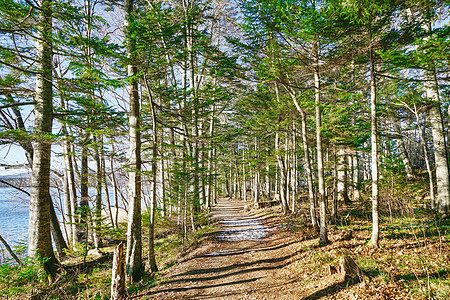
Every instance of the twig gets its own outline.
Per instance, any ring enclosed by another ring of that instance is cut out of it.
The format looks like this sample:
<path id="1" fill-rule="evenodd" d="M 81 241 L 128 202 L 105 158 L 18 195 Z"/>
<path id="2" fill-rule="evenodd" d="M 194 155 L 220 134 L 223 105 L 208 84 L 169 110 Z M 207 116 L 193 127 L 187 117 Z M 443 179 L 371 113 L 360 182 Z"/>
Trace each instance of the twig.
<path id="1" fill-rule="evenodd" d="M 4 245 L 6 249 L 8 252 L 19 265 L 22 266 L 23 264 L 17 256 L 12 250 L 6 241 L 5 241 L 1 235 L 0 236 L 0 240 Z"/>

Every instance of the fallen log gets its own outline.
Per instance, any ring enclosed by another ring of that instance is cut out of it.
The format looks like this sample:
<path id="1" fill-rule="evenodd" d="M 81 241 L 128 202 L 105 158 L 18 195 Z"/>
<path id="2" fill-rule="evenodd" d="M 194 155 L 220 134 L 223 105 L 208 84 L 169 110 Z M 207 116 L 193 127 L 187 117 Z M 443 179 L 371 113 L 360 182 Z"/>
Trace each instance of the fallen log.
<path id="1" fill-rule="evenodd" d="M 102 253 L 102 255 L 95 259 L 89 261 L 83 262 L 78 263 L 70 265 L 66 265 L 62 264 L 61 266 L 65 271 L 69 273 L 76 272 L 87 272 L 92 268 L 98 264 L 106 262 L 112 259 L 113 257 L 112 253 Z"/>
<path id="2" fill-rule="evenodd" d="M 275 206 L 279 204 L 279 201 L 277 200 L 271 200 L 269 201 L 265 201 L 256 203 L 256 206 L 258 209 L 263 208 L 271 207 Z"/>

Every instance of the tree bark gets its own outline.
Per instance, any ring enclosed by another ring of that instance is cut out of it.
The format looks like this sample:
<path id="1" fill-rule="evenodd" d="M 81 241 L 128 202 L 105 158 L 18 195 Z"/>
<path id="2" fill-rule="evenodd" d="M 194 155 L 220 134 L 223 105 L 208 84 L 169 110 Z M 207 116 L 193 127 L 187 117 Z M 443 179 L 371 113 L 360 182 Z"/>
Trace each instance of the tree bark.
<path id="1" fill-rule="evenodd" d="M 125 279 L 124 264 L 123 247 L 123 243 L 120 243 L 114 250 L 113 265 L 112 269 L 111 290 L 111 300 L 119 300 L 126 299 Z"/>
<path id="2" fill-rule="evenodd" d="M 127 69 L 127 74 L 129 78 L 129 163 L 128 200 L 129 201 L 128 210 L 127 243 L 126 260 L 126 274 L 130 281 L 137 282 L 141 280 L 144 267 L 142 257 L 141 217 L 141 142 L 140 119 L 140 105 L 138 89 L 138 83 L 135 77 L 137 73 L 137 68 L 134 61 L 135 55 L 135 42 L 132 36 L 131 28 L 132 16 L 134 9 L 134 5 L 133 0 L 125 0 L 124 4 L 127 51 L 128 64 Z"/>
<path id="3" fill-rule="evenodd" d="M 339 147 L 339 150 L 337 156 L 338 163 L 337 166 L 337 180 L 338 178 L 337 187 L 337 198 L 338 202 L 344 203 L 348 203 L 349 201 L 348 192 L 347 167 L 347 162 L 345 150 L 341 147 Z"/>
<path id="4" fill-rule="evenodd" d="M 316 138 L 318 178 L 318 194 L 320 217 L 320 231 L 319 244 L 324 245 L 329 244 L 327 229 L 326 202 L 325 180 L 324 173 L 322 138 L 321 102 L 320 97 L 320 90 L 319 65 L 318 52 L 317 45 L 318 44 L 314 45 L 315 50 L 314 57 L 314 83 L 315 105 L 316 127 Z"/>
<path id="5" fill-rule="evenodd" d="M 29 223 L 29 232 L 28 255 L 34 257 L 38 255 L 42 258 L 48 259 L 44 264 L 44 268 L 53 279 L 57 272 L 57 262 L 53 252 L 51 238 L 50 228 L 51 214 L 50 179 L 51 138 L 53 118 L 52 91 L 52 5 L 50 0 L 39 0 L 38 20 L 36 45 L 36 63 L 37 73 L 36 77 L 35 114 L 34 132 L 36 139 L 34 146 L 31 187 Z"/>
<path id="6" fill-rule="evenodd" d="M 353 164 L 352 162 L 353 172 L 353 201 L 358 201 L 360 200 L 359 171 L 359 163 L 358 154 L 356 153 L 352 156 Z"/>
<path id="7" fill-rule="evenodd" d="M 436 201 L 438 212 L 443 213 L 450 212 L 450 188 L 449 169 L 447 153 L 447 147 L 445 139 L 441 109 L 441 106 L 434 62 L 430 62 L 423 73 L 426 95 L 432 104 L 432 106 L 429 111 L 429 120 L 431 127 L 434 146 L 437 190 L 437 197 Z M 431 25 L 428 21 L 421 26 L 427 32 L 431 32 Z"/>
<path id="8" fill-rule="evenodd" d="M 154 230 L 156 209 L 157 199 L 157 192 L 156 194 L 157 186 L 157 165 L 158 153 L 157 149 L 158 145 L 157 124 L 156 115 L 156 111 L 151 92 L 148 85 L 147 78 L 144 78 L 147 89 L 149 95 L 149 99 L 151 111 L 152 124 L 153 138 L 152 155 L 153 153 L 152 162 L 152 179 L 153 183 L 152 188 L 152 197 L 150 207 L 149 233 L 149 260 L 150 268 L 152 272 L 157 272 L 158 268 L 156 262 L 154 247 Z"/>
<path id="9" fill-rule="evenodd" d="M 102 171 L 100 154 L 100 150 L 103 146 L 103 141 L 96 135 L 94 135 L 94 158 L 96 166 L 95 186 L 96 190 L 95 202 L 93 218 L 93 227 L 94 245 L 96 249 L 102 247 L 102 243 L 100 235 L 101 224 L 102 214 L 101 216 L 102 204 L 102 196 L 103 176 Z"/>
<path id="10" fill-rule="evenodd" d="M 414 107 L 413 112 L 415 115 L 418 126 L 418 130 L 420 142 L 421 142 L 424 153 L 424 157 L 429 178 L 430 196 L 431 203 L 433 210 L 435 207 L 435 197 L 434 184 L 432 171 L 428 154 L 428 150 L 426 141 L 422 131 L 422 127 L 420 123 L 420 118 L 416 107 Z"/>
<path id="11" fill-rule="evenodd" d="M 377 112 L 376 114 L 377 106 L 377 94 L 376 85 L 375 64 L 374 51 L 371 47 L 369 54 L 370 58 L 370 86 L 371 94 L 370 92 L 371 100 L 371 149 L 372 171 L 372 234 L 371 239 L 369 242 L 369 246 L 376 248 L 378 247 L 379 235 L 379 221 L 378 202 L 379 198 L 378 185 L 378 152 L 377 145 L 378 147 L 377 136 Z M 369 41 L 372 41 L 371 30 L 369 28 Z"/>
<path id="12" fill-rule="evenodd" d="M 279 141 L 280 140 L 278 131 L 277 133 L 276 131 L 275 140 L 275 148 L 278 165 L 280 169 L 280 184 L 279 182 L 280 190 L 280 196 L 282 209 L 284 214 L 287 214 L 288 211 L 286 195 L 287 195 L 287 172 L 285 164 L 285 162 L 280 152 Z"/>
<path id="13" fill-rule="evenodd" d="M 58 218 L 57 218 L 53 203 L 50 203 L 50 215 L 51 219 L 50 226 L 53 239 L 59 258 L 61 258 L 65 256 L 65 252 L 68 248 L 67 244 L 63 236 Z"/>
<path id="14" fill-rule="evenodd" d="M 308 142 L 307 133 L 306 119 L 307 117 L 305 112 L 300 106 L 296 98 L 294 91 L 288 88 L 288 90 L 295 105 L 297 110 L 301 116 L 302 134 L 302 141 L 304 156 L 306 174 L 308 189 L 308 195 L 310 207 L 310 211 L 311 223 L 314 229 L 318 229 L 316 214 L 316 208 L 314 190 L 312 175 L 311 162 L 310 162 Z"/>

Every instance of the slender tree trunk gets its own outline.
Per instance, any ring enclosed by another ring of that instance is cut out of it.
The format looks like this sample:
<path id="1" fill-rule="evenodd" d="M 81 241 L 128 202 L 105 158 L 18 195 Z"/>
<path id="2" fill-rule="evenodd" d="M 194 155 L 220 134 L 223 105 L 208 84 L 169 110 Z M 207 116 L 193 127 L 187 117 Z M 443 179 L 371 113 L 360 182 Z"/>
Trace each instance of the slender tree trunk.
<path id="1" fill-rule="evenodd" d="M 280 133 L 276 132 L 275 137 L 275 148 L 278 164 L 280 171 L 280 184 L 279 182 L 280 190 L 280 196 L 283 213 L 286 214 L 288 210 L 286 203 L 287 199 L 286 198 L 287 191 L 286 193 L 287 184 L 286 186 L 287 178 L 287 174 L 285 163 L 281 154 L 280 153 L 280 149 L 279 145 L 280 141 L 279 134 Z"/>
<path id="2" fill-rule="evenodd" d="M 245 159 L 245 147 L 243 150 L 243 160 L 242 164 L 243 180 L 242 189 L 243 187 L 243 199 L 245 203 L 247 200 L 247 180 L 246 176 Z"/>
<path id="3" fill-rule="evenodd" d="M 51 210 L 50 185 L 50 172 L 51 142 L 48 135 L 52 132 L 53 113 L 52 98 L 52 5 L 50 0 L 38 0 L 39 7 L 38 14 L 38 21 L 36 45 L 37 69 L 36 81 L 35 108 L 35 119 L 34 130 L 35 134 L 38 139 L 34 144 L 34 148 L 32 172 L 30 205 L 28 255 L 34 257 L 38 255 L 42 258 L 49 258 L 44 264 L 44 268 L 53 279 L 57 272 L 57 262 L 53 253 L 50 229 Z"/>
<path id="4" fill-rule="evenodd" d="M 407 176 L 407 179 L 410 180 L 413 178 L 413 171 L 411 165 L 405 145 L 403 138 L 404 137 L 400 137 L 398 140 L 398 147 L 400 151 L 400 157 L 405 167 L 405 171 Z M 396 131 L 398 135 L 401 135 L 401 126 L 398 122 L 395 126 Z"/>
<path id="5" fill-rule="evenodd" d="M 292 200 L 291 210 L 295 215 L 296 211 L 296 199 L 298 184 L 297 160 L 296 149 L 297 139 L 297 134 L 296 125 L 294 121 L 293 126 L 292 145 L 292 165 L 291 178 Z"/>
<path id="6" fill-rule="evenodd" d="M 112 212 L 111 207 L 111 202 L 109 190 L 108 180 L 106 174 L 106 161 L 103 149 L 103 147 L 102 146 L 101 157 L 101 173 L 105 198 L 106 206 L 111 223 L 111 227 L 115 229 L 115 223 Z"/>
<path id="7" fill-rule="evenodd" d="M 336 145 L 334 148 L 334 158 L 333 177 L 333 194 L 332 192 L 333 199 L 331 216 L 333 221 L 336 222 L 337 210 L 338 194 L 339 178 L 340 180 L 338 173 L 338 164 L 337 159 L 338 161 L 336 150 Z"/>
<path id="8" fill-rule="evenodd" d="M 353 201 L 359 201 L 360 199 L 359 172 L 359 162 L 358 155 L 356 152 L 352 157 L 353 161 L 353 165 L 352 163 L 353 169 Z"/>
<path id="9" fill-rule="evenodd" d="M 80 187 L 81 191 L 80 192 L 81 199 L 80 200 L 80 207 L 81 211 L 80 214 L 81 222 L 88 222 L 87 217 L 87 210 L 89 209 L 88 202 L 89 197 L 88 190 L 89 179 L 88 158 L 88 153 L 86 143 L 87 145 L 88 137 L 87 135 L 84 142 L 82 146 L 81 161 L 81 166 Z M 87 236 L 86 241 L 87 243 Z"/>
<path id="10" fill-rule="evenodd" d="M 68 247 L 61 230 L 60 224 L 56 215 L 56 214 L 53 203 L 51 203 L 50 206 L 50 213 L 51 221 L 50 223 L 51 227 L 51 231 L 53 239 L 59 258 L 61 258 L 65 256 L 65 250 L 68 250 Z"/>
<path id="11" fill-rule="evenodd" d="M 348 190 L 347 182 L 348 184 L 347 175 L 347 162 L 345 150 L 341 147 L 340 146 L 337 157 L 338 162 L 337 167 L 337 176 L 338 180 L 337 185 L 337 198 L 338 202 L 345 203 L 349 203 Z"/>
<path id="12" fill-rule="evenodd" d="M 429 177 L 430 197 L 432 208 L 435 208 L 435 195 L 433 177 L 432 170 L 430 164 L 430 160 L 428 154 L 427 144 L 424 136 L 422 131 L 422 127 L 420 123 L 420 118 L 416 107 L 415 106 L 413 112 L 415 115 L 418 126 L 418 129 L 420 141 L 421 142 L 424 153 L 424 157 L 426 164 L 427 172 Z"/>
<path id="13" fill-rule="evenodd" d="M 308 189 L 308 195 L 310 207 L 310 213 L 311 221 L 313 228 L 318 229 L 318 224 L 317 224 L 315 199 L 311 165 L 309 154 L 308 139 L 307 140 L 306 114 L 304 110 L 300 106 L 296 98 L 295 94 L 292 90 L 288 89 L 292 99 L 301 117 L 302 133 L 302 141 L 304 156 L 306 174 Z"/>
<path id="14" fill-rule="evenodd" d="M 285 175 L 285 210 L 286 210 L 285 214 L 287 214 L 290 208 L 289 209 L 290 197 L 290 193 L 289 189 L 290 185 L 290 178 L 291 168 L 289 158 L 289 139 L 290 141 L 288 134 L 286 134 L 285 139 L 285 151 L 284 155 Z"/>
<path id="15" fill-rule="evenodd" d="M 212 194 L 213 184 L 212 177 L 213 175 L 212 170 L 213 148 L 212 146 L 214 133 L 215 123 L 214 117 L 215 111 L 215 107 L 214 105 L 210 123 L 209 133 L 210 141 L 210 149 L 208 152 L 208 159 L 207 166 L 208 170 L 207 191 L 207 203 L 209 208 L 212 204 Z"/>
<path id="16" fill-rule="evenodd" d="M 280 194 L 282 209 L 284 214 L 287 214 L 288 210 L 288 201 L 287 196 L 289 195 L 288 190 L 288 174 L 286 162 L 283 158 L 280 152 L 280 139 L 279 134 L 280 133 L 276 132 L 275 139 L 275 148 L 276 156 L 280 170 L 280 180 L 279 184 L 280 190 Z M 275 89 L 277 102 L 280 102 L 278 83 L 275 83 Z M 287 152 L 287 143 L 288 139 L 286 137 L 286 145 L 285 149 Z"/>
<path id="17" fill-rule="evenodd" d="M 317 45 L 315 45 L 314 70 L 315 103 L 316 125 L 316 141 L 318 180 L 318 197 L 319 201 L 320 221 L 320 235 L 319 244 L 324 245 L 329 244 L 327 229 L 326 202 L 325 180 L 324 175 L 323 153 L 322 144 L 322 128 L 321 111 L 320 90 L 319 65 L 318 52 Z"/>
<path id="18" fill-rule="evenodd" d="M 377 113 L 376 115 L 377 96 L 376 83 L 375 66 L 374 50 L 371 48 L 369 53 L 370 57 L 370 68 L 371 108 L 371 149 L 372 171 L 372 234 L 369 246 L 376 248 L 378 247 L 379 235 L 379 220 L 378 203 L 379 199 L 378 184 L 378 152 L 377 145 L 378 147 L 377 136 Z M 369 28 L 369 41 L 372 41 L 371 30 Z"/>
<path id="19" fill-rule="evenodd" d="M 95 145 L 93 150 L 94 152 L 94 158 L 96 166 L 95 186 L 96 190 L 95 203 L 94 207 L 93 222 L 93 227 L 94 247 L 97 249 L 103 246 L 102 245 L 100 234 L 101 222 L 102 198 L 102 173 L 100 155 L 99 147 L 102 147 L 101 142 L 96 135 L 93 136 Z"/>
<path id="20" fill-rule="evenodd" d="M 64 168 L 64 172 L 62 180 L 63 180 L 63 212 L 62 216 L 64 231 L 66 238 L 66 240 L 70 243 L 72 240 L 72 228 L 70 224 L 71 214 L 72 214 L 71 209 L 71 204 L 70 206 L 71 201 L 70 197 L 68 180 L 68 176 L 67 168 Z M 63 148 L 63 153 L 64 151 L 64 146 Z M 64 152 L 63 155 L 65 155 Z"/>
<path id="21" fill-rule="evenodd" d="M 135 43 L 131 27 L 132 19 L 132 15 L 134 11 L 134 4 L 133 0 L 125 0 L 124 4 L 127 51 L 127 57 L 129 61 L 127 68 L 127 75 L 131 79 L 129 83 L 129 163 L 128 200 L 129 201 L 128 210 L 127 243 L 126 260 L 126 273 L 128 278 L 133 282 L 137 282 L 141 280 L 144 267 L 142 257 L 141 216 L 141 141 L 140 118 L 140 104 L 137 79 L 133 78 L 137 75 L 137 68 L 135 64 Z"/>
<path id="22" fill-rule="evenodd" d="M 308 195 L 310 207 L 311 224 L 313 228 L 318 229 L 316 214 L 315 198 L 314 193 L 314 188 L 313 184 L 311 164 L 309 154 L 309 150 L 307 137 L 306 118 L 306 114 L 302 109 L 301 113 L 302 133 L 302 140 L 304 153 L 304 157 L 306 172 L 307 181 L 308 189 Z"/>
<path id="23" fill-rule="evenodd" d="M 155 219 L 157 199 L 157 177 L 158 173 L 157 171 L 158 149 L 157 123 L 155 105 L 152 96 L 151 91 L 148 84 L 147 78 L 143 78 L 146 85 L 149 96 L 150 107 L 151 111 L 152 124 L 153 140 L 152 153 L 153 151 L 152 164 L 152 179 L 153 183 L 152 188 L 152 197 L 150 207 L 149 235 L 149 260 L 150 268 L 152 272 L 157 272 L 158 268 L 156 262 L 154 247 L 154 233 Z"/>
<path id="24" fill-rule="evenodd" d="M 112 154 L 110 158 L 111 179 L 110 177 L 110 179 L 112 183 L 114 202 L 115 209 L 114 218 L 114 228 L 117 229 L 119 224 L 118 219 L 119 205 L 118 188 L 116 179 L 115 175 L 114 160 L 114 156 L 113 156 L 115 152 L 114 142 L 112 142 L 111 145 L 112 150 Z"/>

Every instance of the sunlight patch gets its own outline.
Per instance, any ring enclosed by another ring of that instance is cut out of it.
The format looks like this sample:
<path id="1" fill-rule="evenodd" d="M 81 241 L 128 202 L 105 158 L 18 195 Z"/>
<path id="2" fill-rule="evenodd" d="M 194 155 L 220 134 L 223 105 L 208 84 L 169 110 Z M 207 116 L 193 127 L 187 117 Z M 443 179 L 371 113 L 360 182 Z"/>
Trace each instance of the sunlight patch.
<path id="1" fill-rule="evenodd" d="M 230 220 L 222 220 L 221 222 L 226 228 L 230 228 L 230 230 L 225 230 L 220 232 L 216 238 L 220 241 L 230 241 L 234 242 L 239 241 L 257 241 L 262 239 L 267 236 L 269 230 L 266 226 L 262 225 L 260 221 L 255 219 L 245 220 L 240 220 L 232 219 Z"/>

